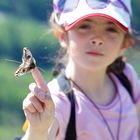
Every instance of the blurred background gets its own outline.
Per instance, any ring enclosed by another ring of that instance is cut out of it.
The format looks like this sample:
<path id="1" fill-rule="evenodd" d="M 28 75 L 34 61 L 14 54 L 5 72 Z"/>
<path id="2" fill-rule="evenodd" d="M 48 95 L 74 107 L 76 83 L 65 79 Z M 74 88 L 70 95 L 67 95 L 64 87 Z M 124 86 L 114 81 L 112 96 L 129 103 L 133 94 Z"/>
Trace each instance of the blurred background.
<path id="1" fill-rule="evenodd" d="M 14 76 L 14 74 L 19 65 L 21 61 L 23 47 L 28 47 L 36 58 L 37 64 L 46 80 L 48 81 L 52 79 L 51 70 L 54 65 L 54 61 L 56 57 L 57 51 L 59 49 L 59 45 L 56 39 L 53 35 L 52 29 L 50 27 L 48 23 L 49 18 L 52 10 L 52 0 L 0 0 L 0 140 L 13 140 L 15 136 L 24 135 L 21 128 L 25 118 L 22 109 L 22 102 L 25 97 L 29 91 L 28 88 L 29 83 L 33 82 L 33 79 L 30 73 L 22 77 L 18 78 Z M 134 13 L 133 18 L 133 25 L 135 30 L 140 31 L 140 0 L 132 0 L 133 10 Z M 127 53 L 128 57 L 128 61 L 132 63 L 140 77 L 140 63 L 139 61 L 140 57 L 140 53 L 136 50 L 131 50 Z"/>

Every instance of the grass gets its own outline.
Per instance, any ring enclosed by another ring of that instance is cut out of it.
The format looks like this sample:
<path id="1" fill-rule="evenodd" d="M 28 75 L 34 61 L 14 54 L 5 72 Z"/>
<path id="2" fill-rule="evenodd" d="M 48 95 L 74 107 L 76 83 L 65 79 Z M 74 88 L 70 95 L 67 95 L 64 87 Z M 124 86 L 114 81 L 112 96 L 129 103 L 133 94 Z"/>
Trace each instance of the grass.
<path id="1" fill-rule="evenodd" d="M 16 111 L 13 112 L 12 110 L 10 111 L 11 110 L 7 110 L 3 108 L 1 111 L 1 122 L 2 120 L 0 127 L 0 139 L 3 140 L 14 140 L 14 137 L 18 136 L 22 136 L 23 134 L 22 130 L 21 129 L 23 121 L 21 115 Z"/>
<path id="2" fill-rule="evenodd" d="M 20 128 L 19 130 L 19 126 L 18 128 L 15 124 L 15 126 L 5 125 L 0 125 L 0 139 L 3 140 L 15 140 L 13 139 L 17 136 L 22 136 L 23 134 L 22 132 L 21 134 Z"/>
<path id="3" fill-rule="evenodd" d="M 25 97 L 28 93 L 29 92 L 28 87 L 29 83 L 34 82 L 34 81 L 30 73 L 22 77 L 18 78 L 14 76 L 14 73 L 17 68 L 17 65 L 12 64 L 8 62 L 0 62 L 1 69 L 0 76 L 0 118 L 0 140 L 13 140 L 15 136 L 18 136 L 23 134 L 22 130 L 21 130 L 23 122 L 24 122 L 24 115 L 22 109 L 22 102 Z M 43 73 L 44 78 L 48 80 L 49 80 L 52 78 L 49 71 L 45 71 L 45 73 Z"/>

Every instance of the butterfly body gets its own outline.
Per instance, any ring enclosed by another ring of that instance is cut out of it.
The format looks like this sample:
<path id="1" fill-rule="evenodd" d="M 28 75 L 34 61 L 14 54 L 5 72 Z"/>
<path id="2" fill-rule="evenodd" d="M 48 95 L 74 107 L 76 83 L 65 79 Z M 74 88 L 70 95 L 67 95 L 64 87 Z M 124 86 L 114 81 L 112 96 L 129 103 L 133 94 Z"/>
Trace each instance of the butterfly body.
<path id="1" fill-rule="evenodd" d="M 15 75 L 16 76 L 18 77 L 23 75 L 29 72 L 36 67 L 36 62 L 29 49 L 27 48 L 23 48 L 23 51 L 22 62 L 18 69 L 16 70 Z"/>

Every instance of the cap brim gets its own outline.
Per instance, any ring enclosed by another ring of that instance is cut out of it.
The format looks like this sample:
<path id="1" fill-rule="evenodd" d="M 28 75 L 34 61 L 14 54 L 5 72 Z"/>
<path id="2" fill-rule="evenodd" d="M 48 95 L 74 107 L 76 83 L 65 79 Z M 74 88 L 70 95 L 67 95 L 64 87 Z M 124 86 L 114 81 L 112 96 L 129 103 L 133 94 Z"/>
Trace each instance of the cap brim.
<path id="1" fill-rule="evenodd" d="M 79 23 L 84 20 L 91 17 L 98 16 L 106 18 L 110 20 L 114 23 L 116 24 L 122 29 L 126 32 L 129 32 L 128 28 L 122 25 L 119 21 L 112 17 L 108 15 L 100 13 L 91 13 L 93 14 L 89 14 L 82 17 L 77 20 L 71 24 L 69 25 L 65 24 L 64 26 L 66 31 L 68 31 L 78 24 Z"/>

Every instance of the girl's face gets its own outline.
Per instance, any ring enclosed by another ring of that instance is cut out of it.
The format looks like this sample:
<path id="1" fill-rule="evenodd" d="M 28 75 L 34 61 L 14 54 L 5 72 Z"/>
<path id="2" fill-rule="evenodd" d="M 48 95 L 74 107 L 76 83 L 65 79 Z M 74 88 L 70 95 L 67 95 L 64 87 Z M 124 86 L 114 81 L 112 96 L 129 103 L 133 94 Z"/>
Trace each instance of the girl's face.
<path id="1" fill-rule="evenodd" d="M 124 52 L 125 48 L 124 38 L 126 33 L 117 25 L 115 24 L 111 21 L 105 18 L 101 17 L 94 17 L 86 19 L 77 25 L 72 29 L 66 33 L 63 40 L 68 48 L 69 56 L 69 60 L 70 58 L 75 65 L 83 68 L 90 69 L 101 68 L 106 69 L 108 65 L 109 65 L 119 56 Z"/>

